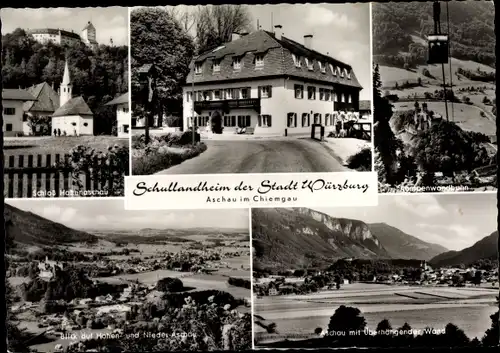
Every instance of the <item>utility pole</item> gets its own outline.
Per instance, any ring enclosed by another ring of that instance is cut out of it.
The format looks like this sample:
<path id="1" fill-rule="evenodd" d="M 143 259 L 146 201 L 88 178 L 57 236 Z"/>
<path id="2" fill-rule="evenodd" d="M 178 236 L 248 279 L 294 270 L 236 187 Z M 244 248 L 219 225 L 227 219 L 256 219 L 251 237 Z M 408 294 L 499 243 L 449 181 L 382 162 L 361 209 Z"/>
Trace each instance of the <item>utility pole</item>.
<path id="1" fill-rule="evenodd" d="M 197 57 L 195 57 L 194 59 L 193 57 L 192 77 L 192 83 L 191 90 L 192 94 L 191 101 L 192 105 L 191 110 L 191 118 L 192 138 L 192 145 L 194 146 L 196 145 L 195 132 L 196 134 L 195 123 L 195 115 L 194 117 L 195 112 L 194 108 L 195 102 L 195 96 L 194 83 L 195 77 L 196 63 L 195 61 Z"/>
<path id="2" fill-rule="evenodd" d="M 450 41 L 448 43 L 448 55 L 449 61 L 450 81 L 450 89 L 452 93 L 452 97 L 454 96 L 453 93 L 453 81 L 451 56 Z M 449 10 L 449 1 L 446 2 L 447 18 L 447 30 L 449 38 L 450 39 L 450 31 Z M 451 103 L 451 111 L 452 121 L 454 121 L 454 103 L 452 98 Z"/>
<path id="3" fill-rule="evenodd" d="M 156 67 L 152 64 L 147 64 L 140 67 L 138 71 L 142 89 L 145 114 L 145 144 L 148 144 L 150 140 L 149 130 L 150 128 L 150 120 L 154 114 L 154 110 L 156 102 L 157 97 L 156 90 Z"/>
<path id="4" fill-rule="evenodd" d="M 439 36 L 442 34 L 441 31 L 441 21 L 440 23 L 441 10 L 439 1 L 435 1 L 433 4 L 433 11 L 434 23 L 435 35 Z M 447 107 L 446 89 L 445 70 L 444 66 L 445 60 L 442 59 L 437 62 L 440 62 L 442 67 L 443 83 L 443 93 L 445 106 L 446 116 L 446 120 L 449 121 L 448 106 Z M 436 45 L 441 45 L 443 44 L 437 43 L 433 44 Z M 446 58 L 446 61 L 448 61 L 448 58 Z"/>

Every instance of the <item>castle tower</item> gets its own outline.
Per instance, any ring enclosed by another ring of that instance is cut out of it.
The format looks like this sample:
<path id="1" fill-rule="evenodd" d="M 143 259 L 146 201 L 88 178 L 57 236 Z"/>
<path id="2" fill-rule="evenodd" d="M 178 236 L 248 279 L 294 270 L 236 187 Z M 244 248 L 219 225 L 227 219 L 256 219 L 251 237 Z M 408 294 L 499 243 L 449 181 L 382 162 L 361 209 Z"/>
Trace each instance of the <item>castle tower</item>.
<path id="1" fill-rule="evenodd" d="M 69 69 L 67 60 L 66 59 L 63 80 L 60 89 L 60 106 L 62 106 L 67 102 L 72 99 L 72 85 L 71 83 Z"/>
<path id="2" fill-rule="evenodd" d="M 81 32 L 81 38 L 84 43 L 90 47 L 94 49 L 96 49 L 98 45 L 97 41 L 96 40 L 96 29 L 93 24 L 89 20 L 86 26 L 85 26 Z"/>

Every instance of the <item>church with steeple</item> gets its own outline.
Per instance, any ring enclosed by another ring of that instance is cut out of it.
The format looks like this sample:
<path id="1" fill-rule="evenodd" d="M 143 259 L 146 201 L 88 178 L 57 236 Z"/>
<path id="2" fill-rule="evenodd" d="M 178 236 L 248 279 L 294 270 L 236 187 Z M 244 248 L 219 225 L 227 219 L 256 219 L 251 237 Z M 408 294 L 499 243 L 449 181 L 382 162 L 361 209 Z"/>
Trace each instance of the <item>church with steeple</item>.
<path id="1" fill-rule="evenodd" d="M 93 113 L 82 96 L 74 97 L 72 95 L 72 84 L 67 60 L 66 59 L 62 83 L 61 83 L 59 90 L 59 107 L 52 116 L 52 130 L 61 131 L 61 136 L 70 136 L 93 135 L 94 125 L 94 120 Z"/>

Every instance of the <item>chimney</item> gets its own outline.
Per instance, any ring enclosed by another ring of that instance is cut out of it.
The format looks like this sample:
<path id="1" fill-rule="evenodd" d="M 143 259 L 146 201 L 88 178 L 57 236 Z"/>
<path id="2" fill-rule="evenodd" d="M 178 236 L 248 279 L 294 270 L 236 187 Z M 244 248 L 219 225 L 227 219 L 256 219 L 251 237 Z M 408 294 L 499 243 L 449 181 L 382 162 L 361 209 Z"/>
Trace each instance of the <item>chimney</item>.
<path id="1" fill-rule="evenodd" d="M 310 35 L 304 35 L 304 45 L 307 49 L 311 49 L 312 51 L 312 45 L 313 35 L 309 34 Z"/>
<path id="2" fill-rule="evenodd" d="M 276 39 L 281 40 L 282 38 L 283 33 L 282 28 L 282 26 L 280 25 L 276 25 L 274 26 L 275 32 L 274 30 L 275 36 Z"/>
<path id="3" fill-rule="evenodd" d="M 236 32 L 233 32 L 231 37 L 231 41 L 235 41 L 239 39 L 240 38 L 240 34 Z"/>

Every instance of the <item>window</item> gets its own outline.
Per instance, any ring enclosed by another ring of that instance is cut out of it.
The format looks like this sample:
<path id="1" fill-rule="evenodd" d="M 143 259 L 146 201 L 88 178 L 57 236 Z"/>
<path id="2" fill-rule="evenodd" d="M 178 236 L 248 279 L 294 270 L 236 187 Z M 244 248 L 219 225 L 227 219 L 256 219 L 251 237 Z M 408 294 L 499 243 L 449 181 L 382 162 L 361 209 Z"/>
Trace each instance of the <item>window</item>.
<path id="1" fill-rule="evenodd" d="M 330 114 L 325 114 L 325 121 L 324 125 L 327 126 L 331 125 L 330 124 Z"/>
<path id="2" fill-rule="evenodd" d="M 325 100 L 324 88 L 323 90 L 323 88 L 319 88 L 319 99 L 321 100 Z"/>
<path id="3" fill-rule="evenodd" d="M 7 115 L 15 115 L 15 108 L 8 107 L 4 107 L 3 111 L 4 113 L 2 114 Z"/>
<path id="4" fill-rule="evenodd" d="M 241 99 L 246 99 L 250 98 L 250 88 L 242 88 L 241 91 Z"/>
<path id="5" fill-rule="evenodd" d="M 238 125 L 239 128 L 242 128 L 251 126 L 251 118 L 248 114 L 247 116 L 239 116 L 237 117 Z"/>
<path id="6" fill-rule="evenodd" d="M 221 98 L 221 90 L 214 90 L 214 100 L 220 100 Z"/>
<path id="7" fill-rule="evenodd" d="M 225 98 L 226 99 L 233 99 L 233 89 L 226 89 L 224 90 Z"/>
<path id="8" fill-rule="evenodd" d="M 295 113 L 288 113 L 287 123 L 287 127 L 289 128 L 293 128 L 297 127 L 297 114 Z"/>
<path id="9" fill-rule="evenodd" d="M 236 125 L 236 116 L 224 116 L 224 126 L 229 127 L 235 127 Z"/>
<path id="10" fill-rule="evenodd" d="M 27 122 L 28 120 L 28 115 L 24 113 L 23 116 L 22 120 L 23 122 Z"/>
<path id="11" fill-rule="evenodd" d="M 292 54 L 292 56 L 295 66 L 299 68 L 301 67 L 301 64 L 300 57 L 296 56 L 298 55 Z"/>
<path id="12" fill-rule="evenodd" d="M 334 68 L 332 64 L 329 64 L 330 71 L 331 71 L 334 76 L 335 74 Z"/>
<path id="13" fill-rule="evenodd" d="M 123 126 L 123 132 L 125 133 L 129 133 L 129 126 L 130 125 L 126 124 L 124 125 Z"/>
<path id="14" fill-rule="evenodd" d="M 349 94 L 347 94 L 347 101 L 348 103 L 352 103 L 351 95 Z"/>
<path id="15" fill-rule="evenodd" d="M 238 57 L 234 57 L 233 60 L 233 69 L 236 70 L 240 70 L 241 68 L 241 59 Z"/>
<path id="16" fill-rule="evenodd" d="M 123 113 L 129 113 L 129 108 L 130 107 L 126 106 L 122 108 Z"/>
<path id="17" fill-rule="evenodd" d="M 189 102 L 190 102 L 190 99 L 192 95 L 192 92 L 186 92 L 186 101 Z"/>
<path id="18" fill-rule="evenodd" d="M 339 101 L 338 94 L 336 93 L 334 93 L 334 101 L 337 102 Z"/>
<path id="19" fill-rule="evenodd" d="M 259 98 L 270 98 L 272 95 L 272 86 L 260 86 L 259 89 Z"/>
<path id="20" fill-rule="evenodd" d="M 341 102 L 345 102 L 346 95 L 344 94 L 340 94 L 341 100 Z"/>
<path id="21" fill-rule="evenodd" d="M 72 122 L 71 124 L 72 126 L 76 126 L 77 125 L 76 122 Z"/>
<path id="22" fill-rule="evenodd" d="M 203 100 L 207 101 L 208 100 L 212 100 L 212 91 L 204 91 L 203 94 Z"/>
<path id="23" fill-rule="evenodd" d="M 317 113 L 315 114 L 314 115 L 314 124 L 321 124 L 321 114 Z"/>
<path id="24" fill-rule="evenodd" d="M 256 67 L 260 67 L 264 66 L 264 55 L 260 54 L 255 56 L 255 65 Z"/>
<path id="25" fill-rule="evenodd" d="M 202 74 L 202 64 L 200 63 L 195 63 L 195 74 Z"/>
<path id="26" fill-rule="evenodd" d="M 350 81 L 351 77 L 351 71 L 349 70 L 350 71 L 346 71 L 347 80 L 348 78 Z"/>
<path id="27" fill-rule="evenodd" d="M 325 94 L 324 100 L 326 101 L 330 101 L 331 97 L 330 99 L 331 95 L 331 90 L 328 89 L 324 89 L 324 96 Z"/>
<path id="28" fill-rule="evenodd" d="M 13 125 L 11 123 L 7 123 L 9 124 L 6 124 L 6 131 L 13 131 Z"/>
<path id="29" fill-rule="evenodd" d="M 213 63 L 212 68 L 214 73 L 215 72 L 220 72 L 220 60 L 214 60 Z"/>
<path id="30" fill-rule="evenodd" d="M 311 100 L 315 100 L 316 98 L 316 87 L 310 86 L 308 86 L 308 99 Z"/>
<path id="31" fill-rule="evenodd" d="M 272 122 L 271 115 L 259 115 L 258 120 L 258 126 L 261 127 L 270 127 L 272 126 Z"/>
<path id="32" fill-rule="evenodd" d="M 335 99 L 335 95 L 333 90 L 330 90 L 330 100 L 333 101 L 335 100 L 334 97 Z"/>
<path id="33" fill-rule="evenodd" d="M 320 69 L 322 73 L 326 73 L 326 68 L 323 64 L 323 62 L 319 61 L 318 60 L 318 64 Z"/>
<path id="34" fill-rule="evenodd" d="M 86 127 L 88 126 L 88 123 L 86 122 L 82 125 Z M 76 123 L 75 124 L 76 126 Z"/>
<path id="35" fill-rule="evenodd" d="M 340 74 L 340 75 L 343 79 L 344 75 L 344 71 L 346 70 L 341 70 L 339 67 L 338 70 Z"/>
<path id="36" fill-rule="evenodd" d="M 302 85 L 296 85 L 298 84 L 294 85 L 295 94 L 295 98 L 298 99 L 303 99 L 304 91 L 304 86 Z"/>
<path id="37" fill-rule="evenodd" d="M 306 127 L 310 126 L 310 115 L 307 113 L 303 113 L 302 116 L 302 127 Z"/>
<path id="38" fill-rule="evenodd" d="M 307 59 L 306 57 L 305 61 L 306 59 L 306 65 L 308 69 L 309 70 L 313 70 L 313 60 Z"/>
<path id="39" fill-rule="evenodd" d="M 197 91 L 196 94 L 196 101 L 203 101 L 204 99 L 204 95 L 202 91 Z"/>

